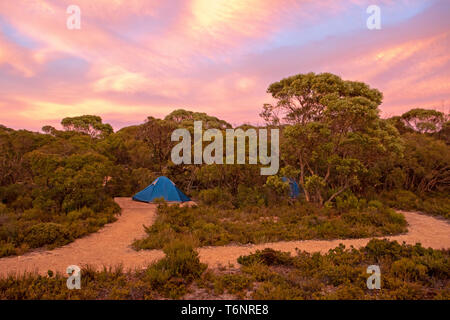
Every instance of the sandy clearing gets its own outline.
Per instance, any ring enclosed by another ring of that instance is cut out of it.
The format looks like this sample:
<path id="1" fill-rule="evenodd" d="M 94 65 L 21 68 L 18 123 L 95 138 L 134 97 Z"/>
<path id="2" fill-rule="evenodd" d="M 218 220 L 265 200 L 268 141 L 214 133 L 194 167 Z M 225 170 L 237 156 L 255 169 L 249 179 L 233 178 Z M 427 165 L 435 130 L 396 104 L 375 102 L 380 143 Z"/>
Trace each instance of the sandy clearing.
<path id="1" fill-rule="evenodd" d="M 0 275 L 11 273 L 22 273 L 26 271 L 37 271 L 45 274 L 49 269 L 64 273 L 67 267 L 72 264 L 81 266 L 87 264 L 100 268 L 104 266 L 115 266 L 122 263 L 125 268 L 140 268 L 164 256 L 160 250 L 144 251 L 135 251 L 130 246 L 134 240 L 146 236 L 143 226 L 152 224 L 155 218 L 156 205 L 132 201 L 130 198 L 115 198 L 116 202 L 124 209 L 116 222 L 107 225 L 97 232 L 77 240 L 65 246 L 48 251 L 37 251 L 14 257 L 0 258 Z"/>
<path id="2" fill-rule="evenodd" d="M 257 250 L 261 250 L 265 248 L 270 248 L 287 252 L 295 253 L 296 249 L 309 252 L 318 252 L 325 253 L 343 243 L 348 249 L 352 244 L 356 249 L 364 246 L 373 238 L 363 238 L 359 239 L 316 240 L 290 241 L 285 241 L 244 246 L 203 247 L 198 250 L 202 261 L 212 266 L 236 264 L 236 260 L 239 256 L 248 254 Z M 440 219 L 418 213 L 398 211 L 404 215 L 409 225 L 407 234 L 379 238 L 387 238 L 391 240 L 396 240 L 400 243 L 405 242 L 409 244 L 421 243 L 425 247 L 430 247 L 434 249 L 446 249 L 450 248 L 450 224 L 442 219 Z"/>
<path id="3" fill-rule="evenodd" d="M 35 251 L 21 256 L 4 258 L 0 259 L 0 276 L 4 276 L 10 273 L 22 273 L 26 271 L 36 271 L 44 275 L 49 269 L 64 273 L 67 267 L 72 264 L 81 266 L 87 264 L 94 266 L 98 269 L 104 266 L 115 266 L 121 264 L 127 269 L 141 268 L 163 257 L 164 253 L 160 250 L 134 251 L 130 246 L 133 240 L 145 237 L 143 225 L 149 225 L 154 221 L 156 214 L 156 205 L 136 202 L 128 198 L 115 198 L 116 202 L 122 207 L 122 214 L 115 223 L 107 225 L 98 232 L 77 240 L 66 246 L 49 251 Z M 205 247 L 198 249 L 201 261 L 207 263 L 210 267 L 225 266 L 229 264 L 237 265 L 236 259 L 240 256 L 269 247 L 278 250 L 295 252 L 296 248 L 310 252 L 326 252 L 342 243 L 348 248 L 351 244 L 356 248 L 366 245 L 370 238 L 362 239 L 286 241 L 253 245 L 233 245 L 218 247 Z M 409 225 L 407 234 L 387 237 L 391 240 L 413 244 L 419 242 L 425 247 L 430 247 L 436 249 L 450 248 L 450 225 L 447 221 L 429 216 L 411 212 L 402 212 L 407 220 Z"/>

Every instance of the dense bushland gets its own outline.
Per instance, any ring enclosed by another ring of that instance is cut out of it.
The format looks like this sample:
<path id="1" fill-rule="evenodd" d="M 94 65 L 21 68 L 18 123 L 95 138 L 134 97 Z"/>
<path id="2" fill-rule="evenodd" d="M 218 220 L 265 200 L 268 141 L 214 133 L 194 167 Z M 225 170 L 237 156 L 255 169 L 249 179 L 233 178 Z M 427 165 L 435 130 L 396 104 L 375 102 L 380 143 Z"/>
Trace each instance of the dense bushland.
<path id="1" fill-rule="evenodd" d="M 41 133 L 10 129 L 0 125 L 0 256 L 19 254 L 43 245 L 50 247 L 64 244 L 99 228 L 114 219 L 120 210 L 112 199 L 117 196 L 130 196 L 147 185 L 159 175 L 166 175 L 203 207 L 194 210 L 201 218 L 196 226 L 175 230 L 176 234 L 186 234 L 203 244 L 213 244 L 313 237 L 319 238 L 382 234 L 403 231 L 400 220 L 391 224 L 392 214 L 377 204 L 377 213 L 369 214 L 368 210 L 377 201 L 399 209 L 416 210 L 447 217 L 449 213 L 450 163 L 450 131 L 449 116 L 435 110 L 413 109 L 400 116 L 384 120 L 379 117 L 382 93 L 361 82 L 347 81 L 328 73 L 318 74 L 311 73 L 292 76 L 270 85 L 268 91 L 277 103 L 264 105 L 261 116 L 267 123 L 264 128 L 280 128 L 280 171 L 276 176 L 260 176 L 260 165 L 174 165 L 170 160 L 170 153 L 174 143 L 170 138 L 174 129 L 182 127 L 193 131 L 193 121 L 201 120 L 205 129 L 216 128 L 222 131 L 232 127 L 229 123 L 204 113 L 176 109 L 162 120 L 149 116 L 143 124 L 123 128 L 116 132 L 98 116 L 87 115 L 62 119 L 61 130 L 45 125 Z M 288 184 L 281 180 L 284 175 L 293 179 L 300 185 L 300 205 L 288 197 Z M 170 239 L 174 231 L 162 222 L 158 234 Z M 240 232 L 236 219 L 241 219 L 246 227 L 255 229 Z M 308 215 L 314 215 L 318 223 L 306 222 Z M 241 129 L 260 129 L 249 125 L 242 125 Z M 159 247 L 151 240 L 145 247 Z M 280 236 L 281 225 L 289 231 Z M 267 219 L 279 219 L 279 222 L 263 222 Z M 257 218 L 249 224 L 248 217 Z M 218 240 L 210 232 L 220 235 Z"/>
<path id="2" fill-rule="evenodd" d="M 109 185 L 109 179 L 115 167 L 113 162 L 96 150 L 101 141 L 82 132 L 70 131 L 53 131 L 47 128 L 53 134 L 40 134 L 22 130 L 16 131 L 2 127 L 0 133 L 0 257 L 15 254 L 21 254 L 30 249 L 46 246 L 50 248 L 68 243 L 79 237 L 95 231 L 107 223 L 114 222 L 121 210 L 112 198 L 113 194 Z M 66 125 L 74 119 L 68 118 L 63 120 Z"/>

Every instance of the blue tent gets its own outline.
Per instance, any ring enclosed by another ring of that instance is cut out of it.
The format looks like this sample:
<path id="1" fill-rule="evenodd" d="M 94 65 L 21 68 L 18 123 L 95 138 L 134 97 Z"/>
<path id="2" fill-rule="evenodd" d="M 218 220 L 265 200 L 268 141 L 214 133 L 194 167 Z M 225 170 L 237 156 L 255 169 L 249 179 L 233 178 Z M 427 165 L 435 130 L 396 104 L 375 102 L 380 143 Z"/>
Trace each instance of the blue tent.
<path id="1" fill-rule="evenodd" d="M 289 182 L 290 190 L 290 197 L 293 198 L 297 198 L 300 194 L 300 189 L 296 181 L 292 178 L 282 177 L 282 181 L 287 182 Z"/>
<path id="2" fill-rule="evenodd" d="M 163 198 L 167 201 L 172 201 L 183 202 L 190 201 L 190 198 L 185 195 L 181 190 L 179 190 L 171 180 L 164 176 L 160 176 L 155 180 L 147 187 L 133 196 L 132 199 L 136 201 L 151 202 L 155 199 L 159 198 Z"/>

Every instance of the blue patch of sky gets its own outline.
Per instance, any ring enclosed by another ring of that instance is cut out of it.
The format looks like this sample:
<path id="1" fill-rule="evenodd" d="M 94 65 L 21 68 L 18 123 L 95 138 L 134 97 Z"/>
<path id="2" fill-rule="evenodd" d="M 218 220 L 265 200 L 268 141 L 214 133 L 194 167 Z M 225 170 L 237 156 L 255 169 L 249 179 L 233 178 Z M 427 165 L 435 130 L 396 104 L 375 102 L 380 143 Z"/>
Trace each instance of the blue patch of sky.
<path id="1" fill-rule="evenodd" d="M 9 23 L 4 17 L 0 15 L 0 32 L 6 36 L 6 38 L 19 45 L 26 48 L 33 49 L 38 47 L 39 43 L 26 35 L 17 30 L 14 26 Z"/>
<path id="2" fill-rule="evenodd" d="M 175 4 L 171 1 L 167 1 L 163 3 L 156 9 L 157 11 L 150 15 L 143 16 L 138 14 L 127 17 L 125 23 L 118 28 L 114 28 L 114 32 L 123 38 L 132 40 L 137 42 L 144 38 L 151 37 L 152 34 L 160 35 L 171 31 L 171 26 L 176 23 L 183 8 L 183 4 L 181 0 L 176 0 Z"/>
<path id="3" fill-rule="evenodd" d="M 50 61 L 46 63 L 45 68 L 45 74 L 59 78 L 61 78 L 62 73 L 69 79 L 74 78 L 81 77 L 89 71 L 90 65 L 87 61 L 81 58 L 73 56 L 66 56 L 64 57 L 58 58 Z"/>
<path id="4" fill-rule="evenodd" d="M 316 41 L 320 41 L 329 37 L 336 37 L 346 35 L 367 29 L 366 24 L 367 19 L 370 15 L 366 11 L 368 5 L 351 5 L 348 9 L 336 16 L 331 16 L 324 12 L 322 17 L 316 17 L 321 19 L 315 21 L 313 25 L 308 25 L 300 21 L 277 33 L 268 41 L 259 44 L 257 50 L 262 52 L 276 48 L 292 46 L 299 46 Z M 400 1 L 390 6 L 384 5 L 380 5 L 381 13 L 381 25 L 382 29 L 401 23 L 410 19 L 424 11 L 438 1 L 435 0 L 421 0 L 414 3 L 406 4 Z"/>

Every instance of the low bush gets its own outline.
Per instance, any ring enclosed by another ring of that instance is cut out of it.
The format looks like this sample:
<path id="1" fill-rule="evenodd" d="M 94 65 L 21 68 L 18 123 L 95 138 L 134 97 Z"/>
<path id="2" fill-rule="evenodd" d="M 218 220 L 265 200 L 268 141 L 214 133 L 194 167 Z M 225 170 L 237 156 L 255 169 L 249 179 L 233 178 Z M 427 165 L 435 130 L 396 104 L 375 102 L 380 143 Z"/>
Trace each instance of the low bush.
<path id="1" fill-rule="evenodd" d="M 142 270 L 126 271 L 120 266 L 97 271 L 89 266 L 84 266 L 81 271 L 81 290 L 69 290 L 66 286 L 66 277 L 49 269 L 46 276 L 29 273 L 0 278 L 0 299 L 143 299 L 190 298 L 199 296 L 203 298 L 215 298 L 226 293 L 226 298 L 283 300 L 302 299 L 450 299 L 450 250 L 439 250 L 427 249 L 419 245 L 408 245 L 390 241 L 373 239 L 362 249 L 346 248 L 342 245 L 330 250 L 325 254 L 297 251 L 296 255 L 270 249 L 266 249 L 239 258 L 241 269 L 233 269 L 205 270 L 206 266 L 200 262 L 192 244 L 175 241 L 165 247 L 166 257 Z M 381 272 L 381 290 L 368 290 L 366 283 L 368 277 L 367 266 L 379 265 Z"/>
<path id="2" fill-rule="evenodd" d="M 164 249 L 165 257 L 153 265 L 147 268 L 146 277 L 153 289 L 158 291 L 164 296 L 172 298 L 178 298 L 184 295 L 187 291 L 187 287 L 193 280 L 198 279 L 205 270 L 207 266 L 201 263 L 198 257 L 198 253 L 194 249 L 193 245 L 188 242 L 177 240 L 175 240 L 165 246 Z"/>
<path id="3" fill-rule="evenodd" d="M 233 196 L 228 192 L 217 187 L 216 188 L 210 189 L 201 190 L 198 195 L 198 199 L 204 204 L 208 206 L 213 206 L 224 209 L 228 209 L 233 208 L 232 200 Z"/>
<path id="4" fill-rule="evenodd" d="M 294 202 L 290 205 L 285 205 L 276 207 L 254 206 L 236 209 L 219 209 L 215 207 L 205 206 L 186 207 L 162 205 L 158 206 L 157 217 L 152 226 L 144 228 L 148 236 L 133 243 L 134 249 L 161 249 L 166 243 L 175 239 L 188 239 L 196 245 L 203 246 L 215 246 L 236 243 L 244 244 L 251 243 L 261 243 L 285 240 L 356 238 L 374 236 L 390 235 L 406 232 L 406 221 L 403 216 L 377 202 L 372 202 L 371 206 L 344 212 L 330 208 L 320 209 L 306 203 Z"/>
<path id="5" fill-rule="evenodd" d="M 347 249 L 342 245 L 323 255 L 316 253 L 297 252 L 297 256 L 291 256 L 287 253 L 266 249 L 247 256 L 240 257 L 239 262 L 244 265 L 242 272 L 254 280 L 254 288 L 250 298 L 255 299 L 449 299 L 448 290 L 450 283 L 450 250 L 441 250 L 425 249 L 419 244 L 413 246 L 385 240 L 379 240 L 373 239 L 366 246 L 358 250 L 353 248 Z M 374 264 L 380 266 L 381 274 L 381 290 L 369 290 L 366 285 L 367 276 L 366 267 Z M 279 257 L 265 260 L 264 256 Z"/>
<path id="6" fill-rule="evenodd" d="M 428 214 L 441 216 L 447 219 L 450 219 L 450 199 L 446 193 L 427 193 L 429 194 L 419 196 L 410 191 L 404 190 L 394 190 L 387 192 L 382 192 L 379 198 L 382 201 L 393 208 L 404 210 L 410 210 L 419 211 Z"/>
<path id="7" fill-rule="evenodd" d="M 8 210 L 5 204 L 4 204 L 0 202 L 0 216 L 5 215 L 7 214 Z"/>
<path id="8" fill-rule="evenodd" d="M 16 254 L 16 249 L 13 243 L 2 241 L 0 243 L 0 258 L 3 257 Z"/>
<path id="9" fill-rule="evenodd" d="M 242 256 L 238 258 L 238 262 L 242 265 L 247 266 L 257 263 L 261 263 L 268 266 L 281 265 L 289 266 L 293 264 L 293 259 L 290 254 L 278 251 L 268 248 L 261 251 L 257 250 L 254 254 L 247 256 Z"/>
<path id="10" fill-rule="evenodd" d="M 8 213 L 0 216 L 0 256 L 5 256 L 25 253 L 27 250 L 45 246 L 50 249 L 69 243 L 75 239 L 97 231 L 103 226 L 116 220 L 116 214 L 120 213 L 120 207 L 112 201 L 115 204 L 104 208 L 104 212 L 96 212 L 89 208 L 84 207 L 79 210 L 72 211 L 67 214 L 58 214 L 47 212 L 37 208 L 27 209 L 21 214 Z"/>
<path id="11" fill-rule="evenodd" d="M 28 230 L 25 231 L 24 242 L 28 244 L 32 248 L 37 248 L 49 244 L 60 245 L 65 244 L 70 241 L 69 233 L 63 225 L 54 223 L 42 223 L 31 226 Z"/>

